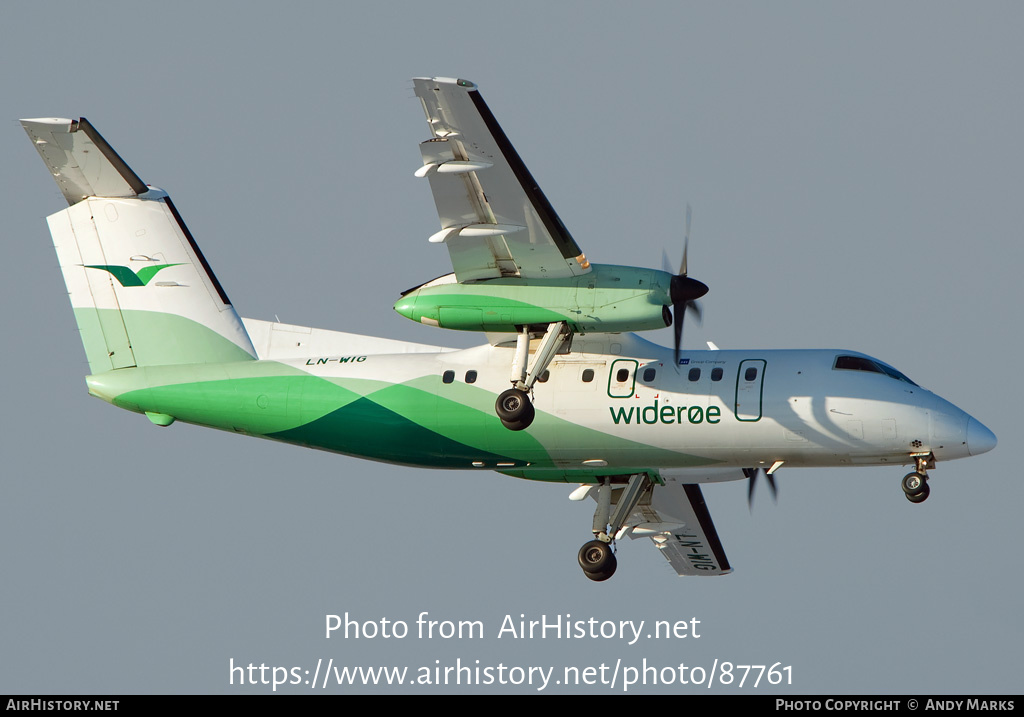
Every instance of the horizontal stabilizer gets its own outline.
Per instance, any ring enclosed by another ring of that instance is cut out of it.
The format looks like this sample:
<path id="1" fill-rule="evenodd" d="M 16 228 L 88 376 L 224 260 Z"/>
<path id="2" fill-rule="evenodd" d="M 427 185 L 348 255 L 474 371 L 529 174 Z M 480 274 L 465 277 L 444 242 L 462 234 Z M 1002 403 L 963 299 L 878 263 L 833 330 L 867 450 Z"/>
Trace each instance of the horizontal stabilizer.
<path id="1" fill-rule="evenodd" d="M 78 120 L 55 118 L 22 119 L 21 123 L 68 202 L 73 205 L 88 197 L 130 198 L 146 193 L 149 189 L 84 117 Z"/>

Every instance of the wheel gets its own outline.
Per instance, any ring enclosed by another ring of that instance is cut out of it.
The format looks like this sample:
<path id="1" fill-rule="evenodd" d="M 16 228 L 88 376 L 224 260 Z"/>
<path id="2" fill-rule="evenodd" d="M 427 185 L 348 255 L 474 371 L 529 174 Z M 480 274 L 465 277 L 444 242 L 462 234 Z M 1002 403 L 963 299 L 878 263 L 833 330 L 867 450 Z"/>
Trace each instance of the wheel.
<path id="1" fill-rule="evenodd" d="M 601 582 L 610 578 L 614 573 L 617 566 L 617 562 L 613 562 L 611 568 L 605 571 L 598 573 L 584 571 L 584 573 L 588 579 L 597 582 Z"/>
<path id="2" fill-rule="evenodd" d="M 906 475 L 901 482 L 901 487 L 907 496 L 915 496 L 927 491 L 927 476 L 917 472 L 913 472 Z"/>
<path id="3" fill-rule="evenodd" d="M 523 430 L 533 423 L 535 415 L 535 410 L 532 402 L 526 401 L 524 405 L 519 418 L 515 420 L 508 420 L 504 418 L 500 419 L 502 423 L 507 429 L 515 431 Z"/>
<path id="4" fill-rule="evenodd" d="M 507 421 L 500 418 L 501 422 L 507 429 L 515 431 L 523 430 L 531 424 L 534 417 L 532 409 L 527 417 L 519 421 Z"/>
<path id="5" fill-rule="evenodd" d="M 515 388 L 511 388 L 501 393 L 496 400 L 495 409 L 498 416 L 504 420 L 512 422 L 520 420 L 524 414 L 528 410 L 527 406 L 532 406 L 532 405 L 526 392 Z"/>
<path id="6" fill-rule="evenodd" d="M 531 424 L 535 416 L 535 409 L 527 394 L 523 391 L 513 388 L 505 391 L 499 395 L 495 405 L 495 410 L 505 427 L 511 430 L 523 430 Z"/>
<path id="7" fill-rule="evenodd" d="M 907 499 L 913 503 L 920 503 L 925 501 L 930 496 L 930 488 L 926 482 L 923 486 L 923 490 L 915 494 L 907 494 Z"/>
<path id="8" fill-rule="evenodd" d="M 578 558 L 579 565 L 590 578 L 592 574 L 597 575 L 609 572 L 608 578 L 613 573 L 617 562 L 609 544 L 599 540 L 592 540 L 583 545 L 579 551 Z"/>

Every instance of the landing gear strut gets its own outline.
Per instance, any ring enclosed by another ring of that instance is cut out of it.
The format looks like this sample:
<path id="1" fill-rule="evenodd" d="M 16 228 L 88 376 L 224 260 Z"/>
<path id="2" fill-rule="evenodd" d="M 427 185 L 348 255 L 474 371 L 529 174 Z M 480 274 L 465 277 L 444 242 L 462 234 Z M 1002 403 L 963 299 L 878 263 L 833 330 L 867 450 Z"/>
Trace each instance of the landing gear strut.
<path id="1" fill-rule="evenodd" d="M 535 355 L 532 365 L 528 365 L 530 334 L 528 326 L 524 326 L 518 336 L 510 380 L 514 386 L 499 395 L 495 405 L 495 411 L 504 426 L 510 430 L 523 430 L 531 424 L 535 416 L 535 411 L 529 395 L 540 376 L 545 372 L 560 348 L 572 336 L 566 325 L 565 321 L 549 324 Z"/>
<path id="2" fill-rule="evenodd" d="M 617 566 L 617 560 L 612 549 L 611 544 L 641 499 L 653 487 L 647 474 L 635 474 L 630 477 L 628 484 L 621 491 L 612 511 L 612 490 L 610 478 L 605 477 L 603 483 L 598 489 L 597 499 L 598 505 L 594 516 L 593 527 L 594 539 L 583 545 L 578 554 L 578 561 L 586 576 L 593 581 L 605 581 L 613 575 Z"/>
<path id="3" fill-rule="evenodd" d="M 901 486 L 908 500 L 913 503 L 920 503 L 926 500 L 930 494 L 930 488 L 927 482 L 928 478 L 927 469 L 935 466 L 934 457 L 930 453 L 926 455 L 918 455 L 914 456 L 916 463 L 916 471 L 905 475 L 901 482 Z"/>

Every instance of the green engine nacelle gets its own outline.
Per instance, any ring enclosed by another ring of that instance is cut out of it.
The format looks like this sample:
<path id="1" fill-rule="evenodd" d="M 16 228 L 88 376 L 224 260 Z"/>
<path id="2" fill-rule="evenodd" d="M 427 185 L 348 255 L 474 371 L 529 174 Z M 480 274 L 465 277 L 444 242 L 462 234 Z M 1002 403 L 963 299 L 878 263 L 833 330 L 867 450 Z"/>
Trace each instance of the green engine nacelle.
<path id="1" fill-rule="evenodd" d="M 406 292 L 394 307 L 398 313 L 419 323 L 451 329 L 473 331 L 516 332 L 521 327 L 565 321 L 574 332 L 624 332 L 662 328 L 671 324 L 669 289 L 672 275 L 661 271 L 620 266 L 593 264 L 591 272 L 581 276 L 561 279 L 524 279 L 512 277 L 483 280 L 461 284 L 450 274 Z"/>

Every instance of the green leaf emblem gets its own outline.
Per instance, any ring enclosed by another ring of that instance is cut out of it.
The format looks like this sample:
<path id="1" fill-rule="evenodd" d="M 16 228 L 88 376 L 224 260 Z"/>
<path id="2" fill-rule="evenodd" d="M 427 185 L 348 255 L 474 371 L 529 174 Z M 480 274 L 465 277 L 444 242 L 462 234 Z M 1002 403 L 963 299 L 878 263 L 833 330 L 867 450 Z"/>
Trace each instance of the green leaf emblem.
<path id="1" fill-rule="evenodd" d="M 104 270 L 114 276 L 123 287 L 138 287 L 147 285 L 152 278 L 160 271 L 169 267 L 181 265 L 181 263 L 173 263 L 171 264 L 164 264 L 147 266 L 141 269 L 136 273 L 126 266 L 110 265 L 83 265 L 87 268 Z"/>

